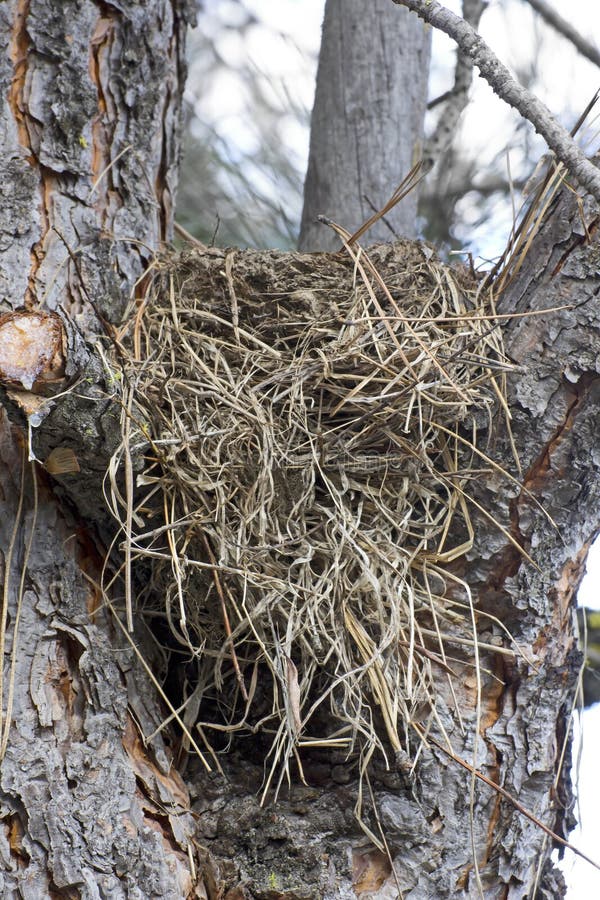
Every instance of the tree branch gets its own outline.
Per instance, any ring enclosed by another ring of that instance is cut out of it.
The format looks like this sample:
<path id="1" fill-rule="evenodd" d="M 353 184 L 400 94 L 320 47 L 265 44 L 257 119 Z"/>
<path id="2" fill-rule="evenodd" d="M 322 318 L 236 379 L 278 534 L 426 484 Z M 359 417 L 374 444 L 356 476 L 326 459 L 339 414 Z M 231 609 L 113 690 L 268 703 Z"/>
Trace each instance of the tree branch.
<path id="1" fill-rule="evenodd" d="M 462 52 L 470 56 L 495 93 L 530 122 L 574 178 L 600 202 L 600 172 L 588 159 L 567 131 L 556 120 L 544 103 L 518 83 L 507 68 L 469 24 L 435 0 L 392 0 L 397 4 L 405 7 L 414 12 L 427 23 L 447 34 L 455 41 Z"/>
<path id="2" fill-rule="evenodd" d="M 423 155 L 424 171 L 429 171 L 452 142 L 461 115 L 468 103 L 468 96 L 472 84 L 474 63 L 472 57 L 459 49 L 457 55 L 453 88 L 445 96 L 445 104 L 432 135 L 426 142 Z M 486 0 L 463 0 L 462 8 L 464 20 L 469 23 L 474 30 L 478 29 L 480 18 L 487 5 Z"/>
<path id="3" fill-rule="evenodd" d="M 597 47 L 580 34 L 568 21 L 564 19 L 544 0 L 525 0 L 543 19 L 548 24 L 573 44 L 580 54 L 596 65 L 600 67 L 600 52 Z"/>

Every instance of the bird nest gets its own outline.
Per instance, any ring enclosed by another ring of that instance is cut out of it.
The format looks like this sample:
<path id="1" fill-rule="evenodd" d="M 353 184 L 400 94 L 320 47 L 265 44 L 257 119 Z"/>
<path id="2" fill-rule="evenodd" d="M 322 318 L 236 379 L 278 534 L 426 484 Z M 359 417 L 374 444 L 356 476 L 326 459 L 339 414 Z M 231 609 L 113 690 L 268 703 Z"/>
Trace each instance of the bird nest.
<path id="1" fill-rule="evenodd" d="M 182 717 L 211 744 L 210 733 L 261 732 L 269 741 L 270 774 L 283 772 L 294 757 L 301 770 L 303 747 L 326 746 L 370 756 L 375 748 L 401 759 L 408 745 L 407 731 L 414 717 L 435 714 L 436 681 L 451 673 L 443 635 L 471 626 L 471 618 L 449 565 L 472 546 L 469 486 L 482 466 L 476 427 L 503 407 L 502 381 L 507 367 L 490 297 L 467 272 L 442 265 L 428 248 L 409 241 L 362 251 L 352 246 L 336 255 L 245 251 L 188 251 L 157 260 L 145 298 L 130 323 L 131 345 L 123 379 L 130 392 L 121 454 L 145 450 L 135 503 L 121 518 L 129 560 L 147 559 L 146 590 L 158 614 L 168 623 L 170 649 L 187 660 Z"/>

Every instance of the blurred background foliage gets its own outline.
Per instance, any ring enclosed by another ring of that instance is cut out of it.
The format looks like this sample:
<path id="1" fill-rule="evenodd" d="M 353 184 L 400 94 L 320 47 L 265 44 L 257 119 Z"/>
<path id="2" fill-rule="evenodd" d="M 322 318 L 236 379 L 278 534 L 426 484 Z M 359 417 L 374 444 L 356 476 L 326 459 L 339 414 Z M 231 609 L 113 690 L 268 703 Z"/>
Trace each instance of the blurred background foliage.
<path id="1" fill-rule="evenodd" d="M 177 212 L 178 222 L 201 241 L 219 246 L 238 246 L 292 248 L 296 243 L 302 206 L 302 190 L 308 150 L 309 128 L 324 0 L 278 0 L 277 5 L 263 0 L 201 0 L 197 27 L 189 37 L 189 75 L 186 90 L 186 141 Z M 501 252 L 521 201 L 521 190 L 546 147 L 527 123 L 495 97 L 486 84 L 476 77 L 471 100 L 451 147 L 426 180 L 421 193 L 420 224 L 421 234 L 445 251 L 463 249 L 489 260 Z M 524 85 L 538 94 L 567 127 L 571 127 L 590 98 L 598 81 L 598 70 L 543 21 L 524 0 L 491 0 L 481 22 L 481 33 Z M 431 132 L 442 105 L 435 101 L 452 87 L 455 51 L 450 40 L 435 32 L 427 129 Z M 588 0 L 553 0 L 553 6 L 586 34 Z M 593 120 L 581 138 L 588 145 L 596 139 Z M 446 0 L 446 5 L 460 13 L 460 0 Z M 341 223 L 353 229 L 362 223 Z"/>
<path id="2" fill-rule="evenodd" d="M 248 0 L 205 0 L 199 8 L 198 25 L 189 38 L 189 72 L 185 96 L 187 121 L 184 155 L 178 198 L 177 217 L 180 224 L 204 242 L 224 246 L 277 247 L 287 249 L 295 247 L 302 206 L 302 192 L 307 153 L 309 124 L 319 39 L 319 24 L 314 21 L 312 41 L 301 34 L 297 40 L 291 28 L 267 12 L 266 5 Z"/>

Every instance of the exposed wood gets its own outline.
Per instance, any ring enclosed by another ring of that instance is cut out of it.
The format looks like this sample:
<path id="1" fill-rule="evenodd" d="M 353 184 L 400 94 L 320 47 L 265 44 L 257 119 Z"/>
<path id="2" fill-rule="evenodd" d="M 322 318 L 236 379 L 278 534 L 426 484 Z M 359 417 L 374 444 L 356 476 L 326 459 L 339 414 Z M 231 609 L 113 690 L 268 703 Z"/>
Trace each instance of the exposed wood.
<path id="1" fill-rule="evenodd" d="M 172 766 L 169 750 L 160 733 L 147 744 L 143 737 L 155 731 L 163 715 L 143 673 L 127 648 L 121 645 L 95 588 L 103 560 L 90 529 L 57 500 L 56 486 L 28 456 L 31 450 L 27 426 L 40 424 L 51 394 L 64 412 L 44 453 L 63 474 L 71 451 L 70 479 L 90 480 L 89 506 L 102 506 L 99 459 L 96 482 L 89 465 L 95 441 L 105 447 L 118 433 L 104 413 L 111 401 L 92 342 L 121 317 L 132 288 L 160 241 L 170 236 L 177 171 L 185 18 L 192 8 L 182 1 L 158 0 L 154 3 L 28 0 L 8 0 L 0 9 L 0 120 L 2 124 L 0 231 L 0 349 L 5 387 L 2 399 L 20 428 L 14 431 L 3 412 L 0 421 L 0 559 L 4 585 L 0 797 L 0 892 L 5 898 L 205 896 L 191 864 L 193 823 L 185 787 Z M 89 436 L 91 455 L 80 457 L 84 474 L 77 476 L 69 430 Z"/>
<path id="2" fill-rule="evenodd" d="M 64 378 L 63 330 L 58 316 L 41 312 L 20 312 L 0 316 L 0 381 L 22 390 L 38 390 L 50 382 L 61 382 Z"/>

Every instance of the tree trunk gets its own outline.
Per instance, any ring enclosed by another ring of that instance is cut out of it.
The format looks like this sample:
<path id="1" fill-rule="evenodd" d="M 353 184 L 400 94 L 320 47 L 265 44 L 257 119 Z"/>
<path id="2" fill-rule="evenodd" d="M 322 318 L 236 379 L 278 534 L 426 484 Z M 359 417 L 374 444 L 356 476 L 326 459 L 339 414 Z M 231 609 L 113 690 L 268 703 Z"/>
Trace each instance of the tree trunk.
<path id="1" fill-rule="evenodd" d="M 315 100 L 311 123 L 311 140 L 299 245 L 302 250 L 334 250 L 340 246 L 339 239 L 316 219 L 323 214 L 353 232 L 382 207 L 421 156 L 429 70 L 430 30 L 407 11 L 396 9 L 386 0 L 374 0 L 366 5 L 360 0 L 326 0 Z M 414 237 L 417 232 L 417 190 L 413 192 L 368 231 L 367 242 L 390 241 L 396 236 Z"/>
<path id="2" fill-rule="evenodd" d="M 1 496 L 0 539 L 4 592 L 3 620 L 4 678 L 2 686 L 1 855 L 0 893 L 5 897 L 190 897 L 195 891 L 189 852 L 192 825 L 185 787 L 172 766 L 167 747 L 160 735 L 146 742 L 162 719 L 155 695 L 128 648 L 118 640 L 110 614 L 100 606 L 97 586 L 104 554 L 75 512 L 59 501 L 41 467 L 27 462 L 26 430 L 18 434 L 2 414 L 0 453 Z M 119 322 L 133 286 L 161 241 L 169 236 L 177 175 L 186 3 L 166 0 L 151 3 L 30 0 L 9 0 L 0 9 L 2 146 L 0 296 L 3 309 L 58 310 L 64 321 L 93 344 L 100 329 L 100 319 Z M 86 382 L 72 371 L 69 388 L 102 432 L 107 401 L 98 390 L 84 399 Z"/>

